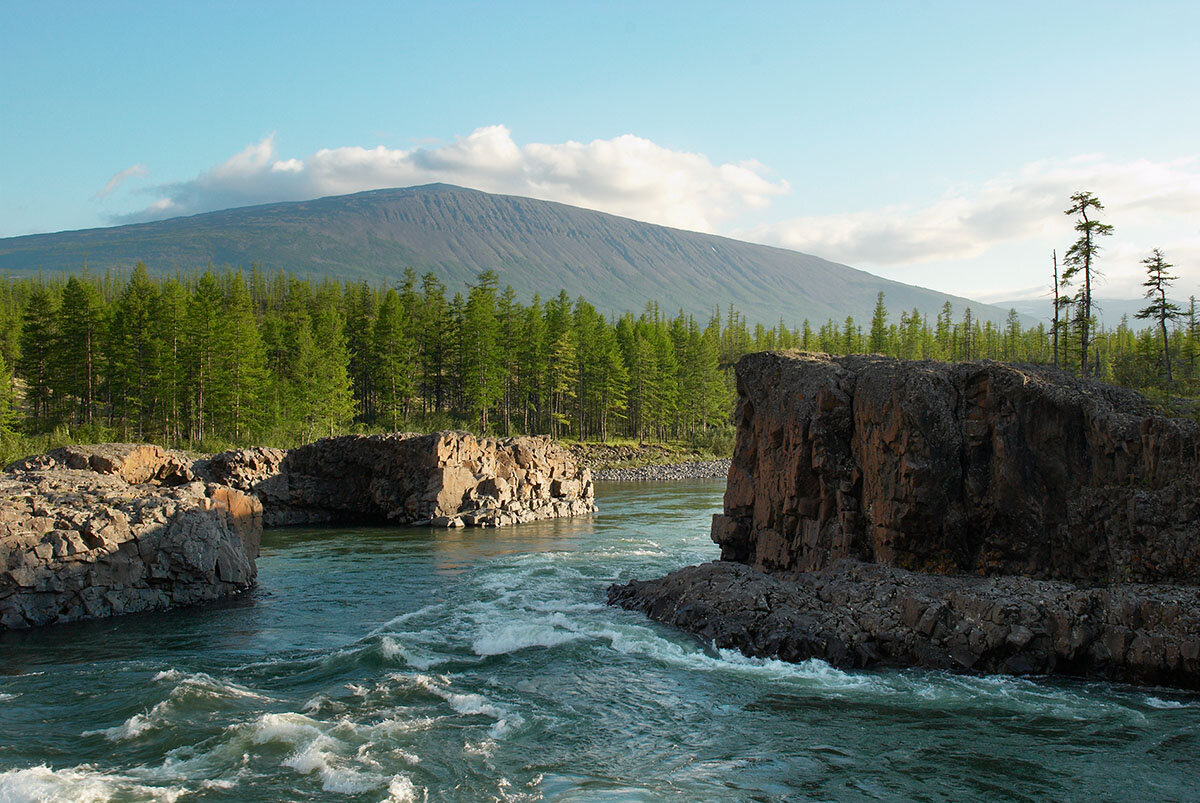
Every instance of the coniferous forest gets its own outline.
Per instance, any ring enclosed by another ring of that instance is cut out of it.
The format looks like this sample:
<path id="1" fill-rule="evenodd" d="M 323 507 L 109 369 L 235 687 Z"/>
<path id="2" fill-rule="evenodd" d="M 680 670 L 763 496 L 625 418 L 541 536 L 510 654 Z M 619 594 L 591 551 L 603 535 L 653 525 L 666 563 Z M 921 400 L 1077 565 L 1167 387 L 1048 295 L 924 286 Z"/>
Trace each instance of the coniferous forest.
<path id="1" fill-rule="evenodd" d="M 500 435 L 527 433 L 579 439 L 683 440 L 718 452 L 729 449 L 733 363 L 753 350 L 798 348 L 836 354 L 875 353 L 913 359 L 962 360 L 986 358 L 1082 369 L 1081 327 L 1072 324 L 1070 304 L 1061 304 L 1058 326 L 1024 327 L 1014 310 L 1003 327 L 947 305 L 931 320 L 917 310 L 890 312 L 881 293 L 872 319 L 752 326 L 738 309 L 715 307 L 708 320 L 667 312 L 651 301 L 641 312 L 606 318 L 585 298 L 519 299 L 488 270 L 472 286 L 450 290 L 431 273 L 420 277 L 410 270 L 393 286 L 306 280 L 282 273 L 225 270 L 153 279 L 140 263 L 127 276 L 76 274 L 44 278 L 0 279 L 0 429 L 10 457 L 25 448 L 76 440 L 136 440 L 206 449 L 253 443 L 288 445 L 336 433 L 456 427 Z M 1193 299 L 1174 316 L 1137 329 L 1127 320 L 1114 329 L 1089 326 L 1087 374 L 1128 386 L 1186 391 L 1197 387 L 1200 328 Z"/>

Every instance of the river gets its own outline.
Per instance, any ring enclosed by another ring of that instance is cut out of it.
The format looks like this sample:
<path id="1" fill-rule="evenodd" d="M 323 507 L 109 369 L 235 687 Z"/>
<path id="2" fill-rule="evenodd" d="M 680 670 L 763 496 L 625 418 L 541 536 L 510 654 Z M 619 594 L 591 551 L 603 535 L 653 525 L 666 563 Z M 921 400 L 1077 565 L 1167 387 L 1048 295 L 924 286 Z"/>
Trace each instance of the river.
<path id="1" fill-rule="evenodd" d="M 724 652 L 602 602 L 608 584 L 716 558 L 707 523 L 720 504 L 723 482 L 599 485 L 599 512 L 592 518 L 538 522 L 499 530 L 283 529 L 265 533 L 257 591 L 229 604 L 0 635 L 0 800 L 283 800 L 408 801 L 435 800 L 1183 800 L 1200 798 L 1200 695 L 1075 681 L 958 676 L 928 671 L 841 672 L 819 662 L 790 665 Z"/>

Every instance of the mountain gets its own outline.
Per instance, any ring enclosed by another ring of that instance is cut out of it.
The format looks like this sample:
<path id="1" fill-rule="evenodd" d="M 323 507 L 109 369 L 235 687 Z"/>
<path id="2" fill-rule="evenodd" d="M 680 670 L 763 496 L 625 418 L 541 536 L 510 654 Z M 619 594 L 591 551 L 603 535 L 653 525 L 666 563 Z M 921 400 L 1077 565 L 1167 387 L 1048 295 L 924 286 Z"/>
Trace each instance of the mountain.
<path id="1" fill-rule="evenodd" d="M 976 316 L 1002 321 L 1007 310 L 889 280 L 808 254 L 660 226 L 557 203 L 435 184 L 233 209 L 147 223 L 0 239 L 0 271 L 16 274 L 80 269 L 85 262 L 90 270 L 128 269 L 139 259 L 157 274 L 193 269 L 210 264 L 289 270 L 298 274 L 395 282 L 405 267 L 436 272 L 452 293 L 465 288 L 481 270 L 492 269 L 524 299 L 539 291 L 544 298 L 565 289 L 572 297 L 582 295 L 605 312 L 639 311 L 652 299 L 668 312 L 682 308 L 705 319 L 717 305 L 732 304 L 752 322 L 799 324 L 806 317 L 815 327 L 830 318 L 840 322 L 848 313 L 865 326 L 882 289 L 893 320 L 915 307 L 932 317 L 948 299 L 959 317 L 968 305 Z"/>

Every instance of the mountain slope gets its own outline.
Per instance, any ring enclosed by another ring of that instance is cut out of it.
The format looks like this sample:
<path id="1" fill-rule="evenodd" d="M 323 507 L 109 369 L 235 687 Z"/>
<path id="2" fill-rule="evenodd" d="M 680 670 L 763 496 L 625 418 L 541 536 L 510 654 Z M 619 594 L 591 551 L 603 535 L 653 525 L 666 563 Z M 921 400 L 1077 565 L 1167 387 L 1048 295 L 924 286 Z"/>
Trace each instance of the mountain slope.
<path id="1" fill-rule="evenodd" d="M 143 224 L 0 239 L 0 272 L 21 273 L 78 269 L 86 262 L 90 269 L 127 268 L 140 259 L 154 272 L 189 270 L 209 264 L 287 269 L 300 274 L 393 282 L 405 267 L 435 272 L 453 292 L 464 288 L 480 271 L 491 268 L 524 299 L 538 291 L 544 298 L 565 289 L 571 296 L 582 295 L 607 312 L 640 311 L 651 299 L 670 312 L 681 308 L 705 318 L 715 306 L 732 304 L 753 322 L 798 324 L 806 317 L 815 325 L 851 314 L 866 324 L 880 289 L 894 318 L 915 307 L 932 316 L 950 299 L 958 316 L 968 304 L 976 315 L 1000 321 L 1006 313 L 998 308 L 891 281 L 808 254 L 650 224 L 561 204 L 437 184 L 234 209 Z"/>

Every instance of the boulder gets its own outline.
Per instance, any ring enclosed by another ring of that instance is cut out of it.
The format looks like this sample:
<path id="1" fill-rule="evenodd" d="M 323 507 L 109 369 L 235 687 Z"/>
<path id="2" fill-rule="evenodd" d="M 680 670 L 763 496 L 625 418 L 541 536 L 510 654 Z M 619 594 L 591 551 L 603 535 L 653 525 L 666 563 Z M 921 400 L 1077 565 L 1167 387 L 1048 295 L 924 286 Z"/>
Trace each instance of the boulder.
<path id="1" fill-rule="evenodd" d="M 660 579 L 611 587 L 609 603 L 644 612 L 656 620 L 692 632 L 721 648 L 737 649 L 751 656 L 796 661 L 818 658 L 843 668 L 917 666 L 948 670 L 1022 675 L 1059 673 L 1138 683 L 1200 689 L 1200 587 L 1121 584 L 1087 589 L 1069 583 L 1012 576 L 996 577 L 930 575 L 842 558 L 825 569 L 791 575 L 765 573 L 744 564 L 722 561 L 681 569 Z"/>

